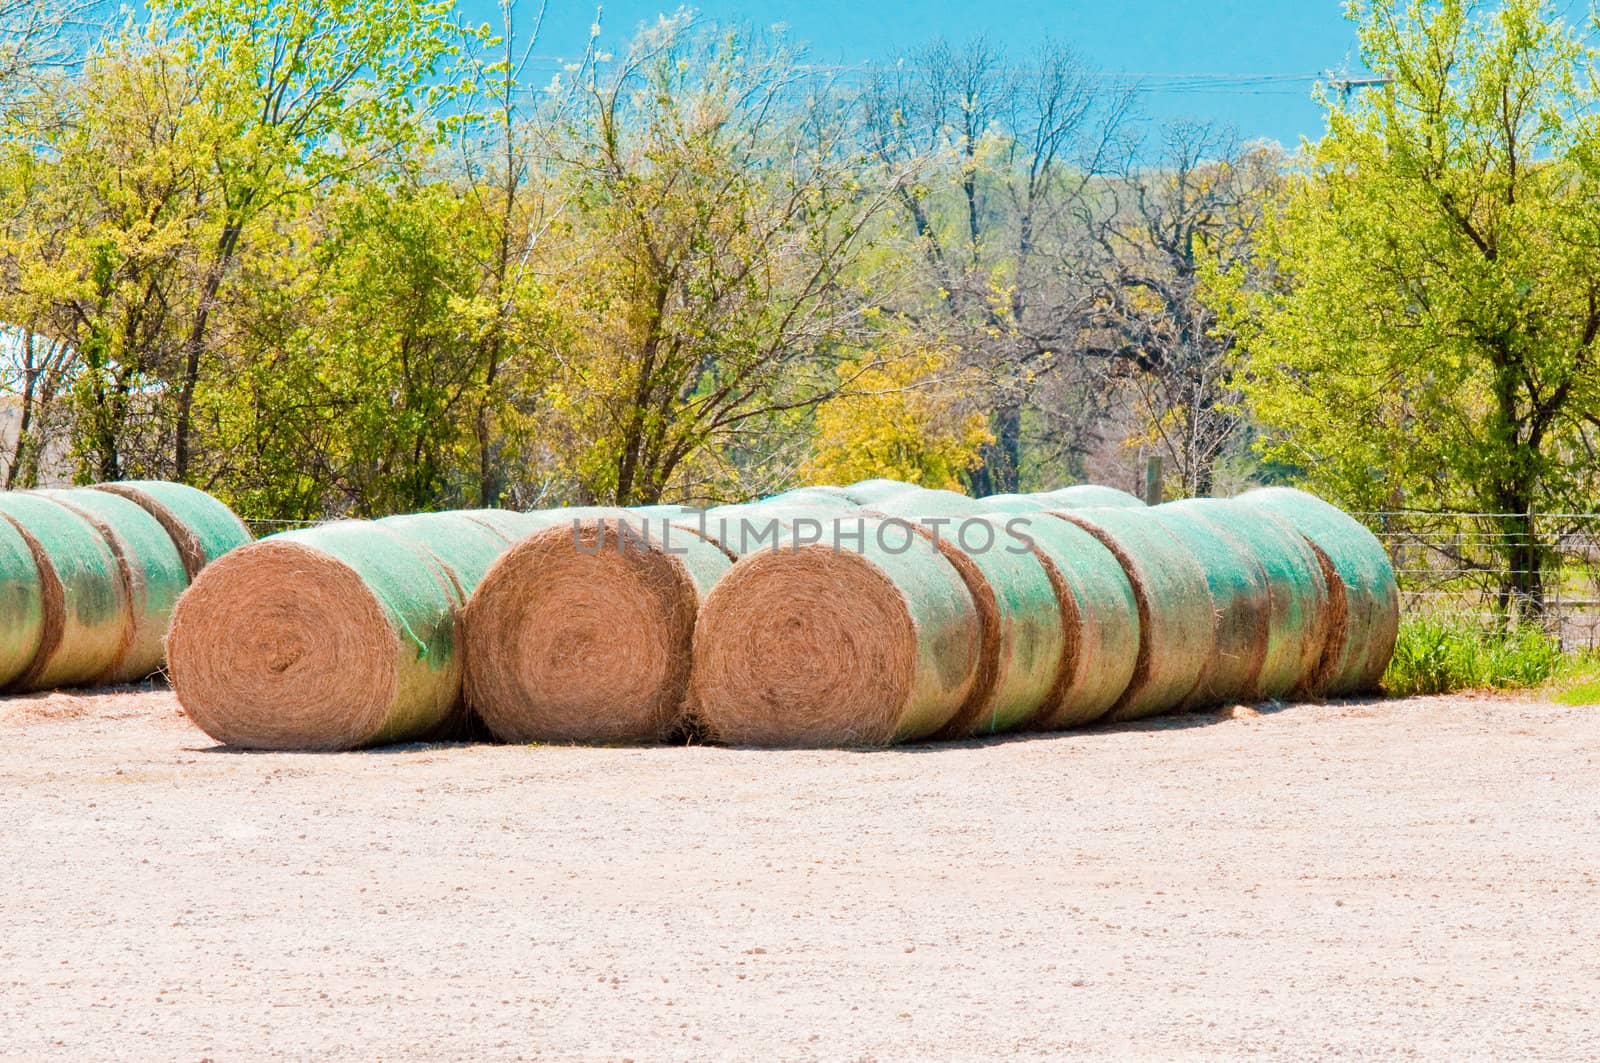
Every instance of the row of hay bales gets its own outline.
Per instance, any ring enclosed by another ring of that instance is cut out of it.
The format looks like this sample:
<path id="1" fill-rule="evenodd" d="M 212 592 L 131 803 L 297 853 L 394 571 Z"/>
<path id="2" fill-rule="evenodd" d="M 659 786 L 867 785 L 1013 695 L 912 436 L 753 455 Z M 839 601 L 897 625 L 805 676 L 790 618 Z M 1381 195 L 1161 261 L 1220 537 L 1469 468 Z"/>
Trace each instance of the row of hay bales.
<path id="1" fill-rule="evenodd" d="M 179 595 L 208 563 L 252 539 L 249 530 L 227 506 L 198 489 L 165 482 L 129 481 L 72 489 L 0 492 L 0 607 L 7 622 L 0 629 L 0 686 L 12 691 L 136 681 L 163 667 L 163 638 Z"/>
<path id="2" fill-rule="evenodd" d="M 194 722 L 224 743 L 250 748 L 333 749 L 467 734 L 479 726 L 505 741 L 639 742 L 692 734 L 727 743 L 772 746 L 870 745 L 1077 726 L 1227 702 L 1356 693 L 1374 688 L 1391 654 L 1399 616 L 1394 577 L 1382 547 L 1359 523 L 1310 495 L 1280 488 L 1148 508 L 1126 493 L 1094 486 L 978 499 L 879 479 L 843 488 L 809 488 L 701 513 L 675 507 L 461 512 L 342 522 L 267 538 L 214 564 L 179 601 L 168 644 L 175 690 Z"/>

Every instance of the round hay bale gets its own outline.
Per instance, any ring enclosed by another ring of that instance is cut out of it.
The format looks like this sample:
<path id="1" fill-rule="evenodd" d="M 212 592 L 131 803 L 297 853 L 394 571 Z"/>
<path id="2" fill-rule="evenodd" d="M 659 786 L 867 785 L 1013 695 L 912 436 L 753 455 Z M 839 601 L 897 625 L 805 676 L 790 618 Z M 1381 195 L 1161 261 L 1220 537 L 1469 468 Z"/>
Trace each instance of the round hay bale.
<path id="1" fill-rule="evenodd" d="M 1265 576 L 1270 601 L 1266 645 L 1255 697 L 1276 699 L 1307 693 L 1324 651 L 1328 621 L 1328 586 L 1315 550 L 1291 526 L 1269 513 L 1229 499 L 1192 499 L 1168 503 L 1162 507 L 1203 521 L 1253 554 Z"/>
<path id="2" fill-rule="evenodd" d="M 1381 543 L 1368 529 L 1334 506 L 1308 493 L 1289 488 L 1262 488 L 1238 496 L 1238 502 L 1275 515 L 1297 530 L 1317 553 L 1329 586 L 1329 618 L 1324 653 L 1310 688 L 1337 695 L 1375 691 L 1393 653 L 1399 622 L 1399 595 L 1393 567 Z"/>
<path id="3" fill-rule="evenodd" d="M 701 601 L 732 563 L 715 544 L 665 520 L 603 519 L 581 521 L 576 530 L 554 526 L 518 542 L 497 561 L 466 608 L 466 701 L 497 737 L 510 742 L 629 742 L 662 740 L 681 725 L 690 667 L 692 636 Z"/>
<path id="4" fill-rule="evenodd" d="M 711 738 L 731 744 L 783 747 L 879 746 L 928 737 L 946 725 L 964 703 L 976 679 L 980 653 L 979 621 L 972 599 L 958 573 L 930 543 L 906 527 L 869 519 L 862 521 L 859 549 L 852 541 L 764 550 L 740 560 L 706 597 L 694 637 L 691 710 Z"/>
<path id="5" fill-rule="evenodd" d="M 908 490 L 922 489 L 919 486 L 887 478 L 876 478 L 857 482 L 840 489 L 847 498 L 858 505 L 864 505 L 876 503 Z"/>
<path id="6" fill-rule="evenodd" d="M 1184 509 L 1158 505 L 1148 512 L 1165 527 L 1193 554 L 1205 573 L 1215 612 L 1215 651 L 1209 671 L 1180 707 L 1189 708 L 1259 699 L 1259 681 L 1270 637 L 1271 598 L 1266 575 L 1254 553 L 1228 534 Z"/>
<path id="7" fill-rule="evenodd" d="M 206 568 L 179 601 L 168 638 L 169 670 L 178 700 L 195 724 L 221 743 L 242 748 L 289 750 L 335 750 L 427 738 L 459 722 L 461 663 L 456 622 L 461 603 L 455 581 L 429 550 L 373 522 L 343 521 L 272 536 L 233 551 Z"/>
<path id="8" fill-rule="evenodd" d="M 96 678 L 95 682 L 118 683 L 138 681 L 160 670 L 164 662 L 164 640 L 173 609 L 188 583 L 186 566 L 175 543 L 159 521 L 142 506 L 118 494 L 93 490 L 51 490 L 35 492 L 77 513 L 96 528 L 116 559 L 128 614 L 122 651 L 105 673 Z"/>
<path id="9" fill-rule="evenodd" d="M 0 616 L 5 616 L 5 623 L 0 625 L 0 688 L 12 683 L 31 666 L 40 649 L 45 627 L 44 594 L 40 571 L 33 552 L 20 530 L 10 520 L 0 519 Z"/>
<path id="10" fill-rule="evenodd" d="M 95 485 L 93 489 L 119 495 L 139 505 L 160 523 L 172 540 L 184 562 L 187 578 L 191 583 L 205 565 L 253 539 L 249 529 L 231 509 L 208 493 L 184 484 L 161 481 L 122 481 Z"/>
<path id="11" fill-rule="evenodd" d="M 1057 515 L 1087 530 L 1115 555 L 1131 583 L 1138 612 L 1140 643 L 1133 674 L 1125 690 L 1105 716 L 1107 720 L 1122 721 L 1168 712 L 1182 704 L 1210 672 L 1215 647 L 1214 608 L 1204 570 L 1191 552 L 1142 506 L 1057 511 Z"/>
<path id="12" fill-rule="evenodd" d="M 93 683 L 111 671 L 124 652 L 131 622 L 121 570 L 109 544 L 90 521 L 52 500 L 37 494 L 0 493 L 0 513 L 10 520 L 27 545 L 35 563 L 41 586 L 42 624 L 38 648 L 28 668 L 13 683 L 18 689 L 37 689 Z"/>
<path id="13" fill-rule="evenodd" d="M 1060 613 L 1065 645 L 1057 679 L 1039 712 L 1024 726 L 1039 730 L 1057 730 L 1090 723 L 1107 714 L 1129 686 L 1139 658 L 1141 642 L 1138 604 L 1128 577 L 1117 557 L 1089 532 L 1055 515 L 1018 513 L 1003 518 L 1012 536 L 1026 536 L 1049 574 Z"/>
<path id="14" fill-rule="evenodd" d="M 1093 484 L 1077 484 L 1047 492 L 1038 493 L 1033 496 L 1051 507 L 1071 509 L 1101 507 L 1148 508 L 1142 500 L 1130 493 L 1106 486 Z"/>
<path id="15" fill-rule="evenodd" d="M 1037 496 L 1022 494 L 999 494 L 982 497 L 979 501 L 983 504 L 985 513 L 1039 513 L 1046 512 L 1052 507 Z"/>
<path id="16" fill-rule="evenodd" d="M 973 514 L 982 509 L 974 499 L 953 492 L 916 489 L 862 509 L 867 516 L 908 521 L 919 534 L 938 547 L 958 573 L 972 597 L 980 623 L 980 656 L 977 677 L 967 698 L 948 723 L 935 734 L 935 738 L 962 738 L 1013 730 L 1034 716 L 1043 706 L 1058 678 L 1066 645 L 1061 613 L 1049 571 L 1028 543 L 1012 538 L 1003 520 Z"/>

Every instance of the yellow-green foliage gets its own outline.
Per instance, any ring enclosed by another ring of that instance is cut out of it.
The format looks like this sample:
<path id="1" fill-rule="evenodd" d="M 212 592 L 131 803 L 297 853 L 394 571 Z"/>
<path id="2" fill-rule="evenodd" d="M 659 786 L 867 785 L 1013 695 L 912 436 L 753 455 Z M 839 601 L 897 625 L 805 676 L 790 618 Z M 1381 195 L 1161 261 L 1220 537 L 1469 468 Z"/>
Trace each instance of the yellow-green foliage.
<path id="1" fill-rule="evenodd" d="M 960 373 L 946 352 L 905 339 L 883 349 L 879 357 L 843 364 L 839 370 L 844 393 L 819 407 L 816 419 L 817 440 L 813 457 L 801 470 L 805 483 L 844 484 L 881 476 L 931 488 L 962 489 L 961 474 L 981 464 L 980 447 L 994 440 L 984 415 L 963 402 Z"/>

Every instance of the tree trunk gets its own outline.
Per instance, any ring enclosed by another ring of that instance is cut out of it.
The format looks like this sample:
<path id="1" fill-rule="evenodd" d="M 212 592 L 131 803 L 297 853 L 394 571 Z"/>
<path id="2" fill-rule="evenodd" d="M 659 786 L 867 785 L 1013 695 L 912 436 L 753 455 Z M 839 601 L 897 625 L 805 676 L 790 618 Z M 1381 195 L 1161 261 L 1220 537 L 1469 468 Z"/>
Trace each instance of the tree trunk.
<path id="1" fill-rule="evenodd" d="M 970 477 L 974 495 L 984 495 L 1014 492 L 1018 489 L 1021 451 L 1021 407 L 1016 404 L 1006 404 L 996 409 L 990 419 L 995 441 L 982 447 L 983 463 Z"/>

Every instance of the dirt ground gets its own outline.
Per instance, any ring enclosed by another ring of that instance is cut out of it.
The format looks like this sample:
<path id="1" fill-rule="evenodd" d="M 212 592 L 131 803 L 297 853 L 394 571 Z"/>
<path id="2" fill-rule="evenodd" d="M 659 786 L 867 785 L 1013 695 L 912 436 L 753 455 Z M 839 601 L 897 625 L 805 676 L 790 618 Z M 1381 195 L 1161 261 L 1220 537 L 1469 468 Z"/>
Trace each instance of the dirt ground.
<path id="1" fill-rule="evenodd" d="M 0 1052 L 14 1058 L 887 1059 L 1284 1057 L 1597 1058 L 1600 1037 L 1600 711 L 1514 699 L 1446 698 L 1290 707 L 1253 717 L 1196 716 L 1063 735 L 877 752 L 768 752 L 724 749 L 419 746 L 336 756 L 221 752 L 158 690 L 10 698 L 0 703 Z"/>

